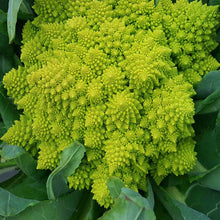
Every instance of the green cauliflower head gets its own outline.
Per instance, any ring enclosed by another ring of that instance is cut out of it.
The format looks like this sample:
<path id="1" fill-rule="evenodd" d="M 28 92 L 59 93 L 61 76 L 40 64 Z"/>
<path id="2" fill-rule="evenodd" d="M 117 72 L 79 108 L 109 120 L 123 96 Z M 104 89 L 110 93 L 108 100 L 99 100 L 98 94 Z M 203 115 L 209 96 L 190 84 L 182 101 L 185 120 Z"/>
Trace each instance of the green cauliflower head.
<path id="1" fill-rule="evenodd" d="M 192 97 L 195 93 L 193 88 L 201 79 L 204 74 L 219 67 L 219 63 L 211 56 L 211 51 L 215 49 L 217 45 L 215 39 L 219 16 L 217 7 L 209 7 L 197 1 L 190 3 L 186 0 L 180 0 L 174 4 L 169 0 L 161 0 L 156 8 L 153 1 L 141 0 L 78 0 L 74 1 L 68 0 L 35 0 L 34 9 L 38 16 L 31 22 L 27 22 L 23 30 L 23 42 L 21 58 L 24 65 L 12 70 L 6 74 L 3 81 L 5 87 L 19 109 L 23 109 L 22 115 L 1 139 L 5 142 L 23 147 L 37 157 L 38 163 L 38 169 L 48 169 L 52 170 L 58 166 L 61 152 L 75 140 L 81 141 L 86 146 L 86 154 L 81 164 L 74 174 L 68 178 L 69 186 L 75 189 L 91 189 L 98 204 L 108 207 L 113 203 L 107 187 L 107 181 L 110 176 L 117 176 L 129 187 L 135 190 L 146 189 L 146 175 L 151 174 L 158 184 L 169 174 L 182 175 L 193 169 L 196 159 L 195 146 L 193 125 L 194 107 Z"/>

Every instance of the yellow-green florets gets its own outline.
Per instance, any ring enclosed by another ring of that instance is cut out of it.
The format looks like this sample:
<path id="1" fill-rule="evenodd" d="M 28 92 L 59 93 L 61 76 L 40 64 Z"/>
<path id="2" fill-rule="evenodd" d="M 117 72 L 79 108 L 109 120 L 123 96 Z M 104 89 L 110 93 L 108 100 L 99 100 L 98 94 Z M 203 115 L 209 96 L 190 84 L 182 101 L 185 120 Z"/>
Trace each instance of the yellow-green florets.
<path id="1" fill-rule="evenodd" d="M 209 7 L 197 1 L 190 3 L 186 0 L 179 0 L 174 4 L 169 0 L 160 0 L 158 6 L 154 7 L 154 1 L 142 0 L 56 0 L 52 1 L 42 0 L 35 0 L 34 10 L 38 16 L 31 22 L 27 22 L 23 31 L 23 42 L 21 59 L 25 66 L 12 70 L 6 74 L 3 81 L 5 87 L 19 109 L 23 109 L 23 114 L 1 139 L 7 143 L 22 146 L 38 158 L 38 168 L 52 170 L 58 166 L 61 153 L 71 143 L 76 140 L 82 142 L 86 148 L 86 154 L 81 164 L 74 174 L 68 178 L 69 186 L 78 189 L 90 188 L 99 204 L 108 207 L 113 203 L 107 187 L 107 179 L 113 175 L 121 178 L 125 185 L 135 190 L 146 188 L 146 175 L 152 175 L 159 184 L 168 174 L 183 175 L 192 169 L 196 160 L 193 125 L 194 107 L 192 97 L 195 93 L 193 88 L 208 71 L 216 70 L 220 65 L 211 55 L 211 51 L 215 49 L 217 45 L 215 39 L 219 16 L 218 7 L 214 6 Z"/>

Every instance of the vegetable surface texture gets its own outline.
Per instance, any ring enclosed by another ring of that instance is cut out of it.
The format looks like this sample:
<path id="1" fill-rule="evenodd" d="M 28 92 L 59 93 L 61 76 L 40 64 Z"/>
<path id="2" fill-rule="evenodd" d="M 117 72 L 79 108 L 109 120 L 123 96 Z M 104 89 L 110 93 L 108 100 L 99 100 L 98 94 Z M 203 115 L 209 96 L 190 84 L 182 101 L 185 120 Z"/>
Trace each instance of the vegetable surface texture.
<path id="1" fill-rule="evenodd" d="M 182 175 L 190 171 L 196 163 L 196 156 L 193 126 L 194 106 L 192 97 L 195 93 L 194 88 L 204 74 L 217 69 L 220 65 L 210 54 L 217 46 L 216 37 L 219 15 L 217 6 L 207 6 L 195 1 L 189 4 L 187 0 L 179 0 L 174 4 L 169 0 L 161 0 L 156 7 L 154 1 L 140 0 L 73 0 L 35 0 L 34 10 L 38 16 L 31 22 L 27 22 L 23 30 L 23 42 L 21 58 L 24 65 L 12 70 L 6 74 L 3 81 L 5 87 L 19 109 L 23 110 L 20 120 L 15 123 L 2 138 L 6 143 L 21 146 L 38 158 L 38 169 L 48 169 L 52 170 L 58 166 L 62 151 L 74 141 L 78 140 L 86 146 L 86 154 L 82 162 L 74 174 L 68 178 L 69 186 L 75 189 L 90 188 L 99 204 L 108 207 L 113 203 L 107 187 L 107 181 L 112 175 L 121 178 L 125 185 L 133 190 L 146 189 L 146 175 L 151 175 L 158 184 L 169 174 Z"/>

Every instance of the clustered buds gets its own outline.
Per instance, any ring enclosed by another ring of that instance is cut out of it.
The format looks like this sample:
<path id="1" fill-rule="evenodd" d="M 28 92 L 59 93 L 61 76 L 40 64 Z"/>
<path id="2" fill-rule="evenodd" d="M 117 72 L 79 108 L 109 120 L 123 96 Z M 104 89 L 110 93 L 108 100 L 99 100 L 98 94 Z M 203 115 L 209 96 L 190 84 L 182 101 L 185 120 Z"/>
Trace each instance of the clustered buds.
<path id="1" fill-rule="evenodd" d="M 179 0 L 174 4 L 169 0 L 160 0 L 158 5 L 154 6 L 154 1 L 142 0 L 56 0 L 52 1 L 44 0 L 35 0 L 34 10 L 38 16 L 31 22 L 27 22 L 23 30 L 23 42 L 21 60 L 25 66 L 12 70 L 4 76 L 3 84 L 19 109 L 23 110 L 20 120 L 16 122 L 1 139 L 5 142 L 23 147 L 38 159 L 38 169 L 48 169 L 52 170 L 58 166 L 62 151 L 76 140 L 84 144 L 86 149 L 86 153 L 81 164 L 73 175 L 68 177 L 69 187 L 76 189 L 90 188 L 99 204 L 108 208 L 113 202 L 107 187 L 107 180 L 112 176 L 118 176 L 127 187 L 137 191 L 139 189 L 146 190 L 146 175 L 152 175 L 158 185 L 168 174 L 183 175 L 192 169 L 196 160 L 193 124 L 194 108 L 192 97 L 195 93 L 193 88 L 201 79 L 203 75 L 212 70 L 216 70 L 220 65 L 211 55 L 211 51 L 216 48 L 217 43 L 215 39 L 219 16 L 217 6 L 208 6 L 196 1 L 190 3 L 186 0 Z"/>

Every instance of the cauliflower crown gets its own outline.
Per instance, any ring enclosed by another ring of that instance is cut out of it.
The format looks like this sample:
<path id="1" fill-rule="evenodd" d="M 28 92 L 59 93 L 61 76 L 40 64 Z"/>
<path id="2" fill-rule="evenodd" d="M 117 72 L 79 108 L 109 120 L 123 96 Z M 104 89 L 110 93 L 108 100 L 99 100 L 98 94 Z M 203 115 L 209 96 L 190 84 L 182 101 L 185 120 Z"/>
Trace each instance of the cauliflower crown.
<path id="1" fill-rule="evenodd" d="M 23 42 L 21 60 L 25 65 L 13 70 L 6 74 L 3 81 L 5 87 L 19 109 L 24 109 L 21 116 L 1 139 L 7 143 L 21 146 L 38 158 L 38 169 L 48 169 L 52 170 L 59 165 L 60 156 L 63 150 L 76 140 L 80 141 L 86 146 L 86 154 L 81 164 L 74 174 L 68 178 L 69 186 L 75 189 L 91 188 L 98 203 L 107 207 L 113 203 L 107 187 L 107 181 L 110 176 L 117 176 L 124 182 L 126 186 L 135 190 L 146 188 L 146 175 L 150 173 L 158 184 L 169 174 L 182 175 L 193 169 L 196 159 L 195 146 L 193 125 L 194 107 L 192 97 L 195 93 L 193 86 L 199 82 L 204 74 L 219 67 L 219 63 L 212 57 L 211 52 L 217 45 L 215 39 L 219 16 L 218 7 L 209 7 L 196 1 L 190 3 L 186 0 L 179 0 L 174 4 L 169 0 L 161 0 L 156 8 L 153 1 L 143 0 L 56 0 L 52 1 L 44 0 L 35 0 L 34 9 L 38 16 L 31 22 L 26 23 L 23 30 Z"/>

